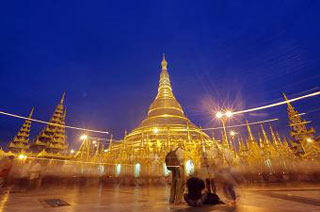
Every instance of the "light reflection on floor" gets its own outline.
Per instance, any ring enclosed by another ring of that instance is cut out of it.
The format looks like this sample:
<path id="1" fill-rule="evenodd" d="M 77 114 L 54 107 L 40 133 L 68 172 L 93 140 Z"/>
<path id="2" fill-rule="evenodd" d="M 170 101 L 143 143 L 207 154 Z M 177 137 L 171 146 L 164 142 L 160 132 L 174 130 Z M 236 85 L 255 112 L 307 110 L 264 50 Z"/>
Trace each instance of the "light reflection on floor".
<path id="1" fill-rule="evenodd" d="M 86 186 L 47 186 L 34 190 L 24 190 L 20 188 L 13 188 L 10 190 L 2 190 L 0 197 L 0 212 L 4 211 L 13 212 L 57 211 L 61 212 L 82 211 L 112 211 L 116 212 L 125 211 L 145 211 L 160 212 L 170 211 L 181 212 L 204 211 L 238 211 L 242 212 L 247 211 L 261 212 L 274 211 L 320 211 L 320 185 L 299 187 L 265 187 L 261 188 L 253 187 L 243 189 L 237 188 L 239 199 L 236 208 L 225 205 L 209 206 L 198 208 L 191 208 L 185 205 L 172 206 L 167 203 L 169 191 L 169 186 L 152 186 L 134 187 L 111 185 L 98 186 L 90 184 Z M 51 207 L 42 203 L 48 199 L 60 199 L 70 204 L 70 206 Z"/>

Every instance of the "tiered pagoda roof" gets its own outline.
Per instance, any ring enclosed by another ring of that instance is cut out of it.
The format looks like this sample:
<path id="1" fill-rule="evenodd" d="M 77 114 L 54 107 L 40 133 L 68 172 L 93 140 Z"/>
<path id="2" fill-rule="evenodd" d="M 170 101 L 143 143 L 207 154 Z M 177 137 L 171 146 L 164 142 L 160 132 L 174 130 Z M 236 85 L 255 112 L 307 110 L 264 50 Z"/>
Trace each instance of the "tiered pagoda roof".
<path id="1" fill-rule="evenodd" d="M 168 139 L 173 140 L 183 140 L 188 141 L 205 139 L 206 140 L 210 139 L 209 136 L 202 131 L 186 117 L 183 110 L 181 106 L 173 94 L 169 74 L 167 68 L 167 61 L 163 55 L 163 59 L 161 63 L 162 69 L 160 74 L 160 78 L 157 95 L 148 110 L 147 117 L 141 122 L 139 126 L 130 133 L 125 136 L 125 141 L 133 142 L 137 142 L 145 139 L 164 140 Z"/>
<path id="2" fill-rule="evenodd" d="M 315 142 L 314 137 L 315 132 L 313 128 L 308 129 L 307 124 L 308 122 L 302 119 L 298 111 L 297 112 L 288 100 L 287 95 L 283 94 L 284 98 L 287 102 L 288 108 L 287 107 L 290 129 L 291 127 L 290 135 L 293 139 L 293 143 L 292 144 L 297 147 L 297 151 L 301 156 L 312 159 L 313 158 L 319 157 L 320 153 L 320 146 Z"/>
<path id="3" fill-rule="evenodd" d="M 64 110 L 64 106 L 63 105 L 64 101 L 65 93 L 64 93 L 50 120 L 48 125 L 44 128 L 36 138 L 31 146 L 32 151 L 34 152 L 38 152 L 45 151 L 55 153 L 61 153 L 65 151 L 67 147 L 65 132 L 65 120 L 66 110 Z"/>
<path id="4" fill-rule="evenodd" d="M 28 117 L 30 119 L 26 119 L 24 123 L 18 132 L 16 136 L 12 139 L 8 145 L 9 150 L 12 152 L 17 152 L 26 151 L 29 147 L 28 143 L 29 141 L 30 130 L 31 124 L 31 120 L 34 110 L 34 108 L 33 107 Z"/>

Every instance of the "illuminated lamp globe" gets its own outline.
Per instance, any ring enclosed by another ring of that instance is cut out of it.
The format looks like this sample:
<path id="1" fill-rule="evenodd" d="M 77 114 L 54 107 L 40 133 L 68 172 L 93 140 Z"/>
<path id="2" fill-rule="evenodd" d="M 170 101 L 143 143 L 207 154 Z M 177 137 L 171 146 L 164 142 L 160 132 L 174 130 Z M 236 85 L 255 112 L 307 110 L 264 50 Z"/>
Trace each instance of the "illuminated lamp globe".
<path id="1" fill-rule="evenodd" d="M 223 117 L 223 113 L 221 112 L 217 112 L 216 115 L 217 118 L 222 118 Z"/>
<path id="2" fill-rule="evenodd" d="M 226 111 L 225 115 L 229 118 L 233 116 L 233 115 L 232 111 Z"/>
<path id="3" fill-rule="evenodd" d="M 230 135 L 233 136 L 237 135 L 236 134 L 236 132 L 234 131 L 230 131 Z"/>

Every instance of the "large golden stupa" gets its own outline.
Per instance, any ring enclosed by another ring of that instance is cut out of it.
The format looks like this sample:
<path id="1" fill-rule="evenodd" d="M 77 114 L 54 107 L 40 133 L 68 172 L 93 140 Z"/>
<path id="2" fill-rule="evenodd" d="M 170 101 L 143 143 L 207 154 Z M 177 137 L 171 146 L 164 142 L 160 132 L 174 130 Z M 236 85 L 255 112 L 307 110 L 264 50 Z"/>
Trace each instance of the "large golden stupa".
<path id="1" fill-rule="evenodd" d="M 173 94 L 167 67 L 167 62 L 164 56 L 161 64 L 162 68 L 160 78 L 158 90 L 158 94 L 149 108 L 147 116 L 140 124 L 140 125 L 125 136 L 124 140 L 127 144 L 140 145 L 148 144 L 156 142 L 162 146 L 164 145 L 170 148 L 180 144 L 182 145 L 186 143 L 205 141 L 210 140 L 209 136 L 200 129 L 187 118 L 181 106 Z"/>

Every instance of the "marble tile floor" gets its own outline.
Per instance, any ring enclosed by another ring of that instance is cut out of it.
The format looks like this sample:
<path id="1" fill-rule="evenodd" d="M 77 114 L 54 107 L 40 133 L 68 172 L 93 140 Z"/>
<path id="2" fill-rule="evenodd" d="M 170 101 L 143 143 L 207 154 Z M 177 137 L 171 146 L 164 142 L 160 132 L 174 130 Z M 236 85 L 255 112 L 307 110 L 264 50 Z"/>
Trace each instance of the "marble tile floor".
<path id="1" fill-rule="evenodd" d="M 83 212 L 87 211 L 98 212 L 106 211 L 119 212 L 133 211 L 142 212 L 165 212 L 170 211 L 174 212 L 213 211 L 217 211 L 262 212 L 291 211 L 298 212 L 306 211 L 311 212 L 316 211 L 320 211 L 320 185 L 311 186 L 299 186 L 283 187 L 275 186 L 259 187 L 237 188 L 238 200 L 236 208 L 226 205 L 207 206 L 196 208 L 189 207 L 186 205 L 168 205 L 169 186 L 157 186 L 129 187 L 113 185 L 105 185 L 103 186 L 89 186 L 85 187 L 73 186 L 63 186 L 43 187 L 36 190 L 29 190 L 13 188 L 0 191 L 0 212 Z M 52 207 L 45 201 L 51 199 L 59 199 L 65 201 L 69 205 L 56 207 Z"/>

